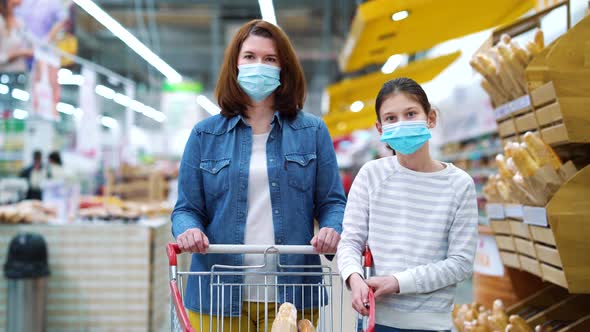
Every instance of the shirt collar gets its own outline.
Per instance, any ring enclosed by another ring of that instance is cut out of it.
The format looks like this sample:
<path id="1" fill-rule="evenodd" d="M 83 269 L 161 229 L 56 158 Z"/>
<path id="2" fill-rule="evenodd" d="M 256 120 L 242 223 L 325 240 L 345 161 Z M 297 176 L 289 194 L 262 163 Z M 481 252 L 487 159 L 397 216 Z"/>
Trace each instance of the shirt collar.
<path id="1" fill-rule="evenodd" d="M 242 115 L 238 115 L 229 119 L 229 130 L 233 130 L 240 121 L 244 122 L 244 119 Z M 283 124 L 283 120 L 278 111 L 275 111 L 273 117 L 273 121 L 272 119 L 271 124 L 278 123 L 281 128 L 282 128 Z"/>

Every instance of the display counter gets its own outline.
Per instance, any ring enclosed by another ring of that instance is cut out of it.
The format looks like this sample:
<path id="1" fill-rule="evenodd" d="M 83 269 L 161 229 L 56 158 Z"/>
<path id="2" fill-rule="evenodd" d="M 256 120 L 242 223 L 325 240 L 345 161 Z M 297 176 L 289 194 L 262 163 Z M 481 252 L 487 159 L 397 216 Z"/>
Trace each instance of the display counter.
<path id="1" fill-rule="evenodd" d="M 6 262 L 7 249 L 13 236 L 20 232 L 33 232 L 41 234 L 47 242 L 51 274 L 48 281 L 47 316 L 47 331 L 169 331 L 168 267 L 166 261 L 164 245 L 172 239 L 169 219 L 162 217 L 131 224 L 98 223 L 84 222 L 60 225 L 43 224 L 23 225 L 0 225 L 0 262 Z M 0 332 L 5 332 L 7 307 L 7 284 L 3 276 L 0 285 Z"/>

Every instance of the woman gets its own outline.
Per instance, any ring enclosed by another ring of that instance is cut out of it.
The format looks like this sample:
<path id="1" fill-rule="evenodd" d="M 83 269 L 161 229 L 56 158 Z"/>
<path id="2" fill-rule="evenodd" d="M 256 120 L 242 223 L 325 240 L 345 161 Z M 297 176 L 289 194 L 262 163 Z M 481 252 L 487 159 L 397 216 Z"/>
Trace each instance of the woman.
<path id="1" fill-rule="evenodd" d="M 301 112 L 305 96 L 305 82 L 303 72 L 287 36 L 278 27 L 261 20 L 254 20 L 241 27 L 227 49 L 215 93 L 222 112 L 197 124 L 188 140 L 179 170 L 178 200 L 172 215 L 172 230 L 181 249 L 197 253 L 205 253 L 209 243 L 224 244 L 300 245 L 312 243 L 318 253 L 334 252 L 339 242 L 345 199 L 331 139 L 324 123 L 314 116 Z M 255 329 L 264 328 L 263 321 L 264 313 L 247 313 L 252 307 L 241 302 L 263 303 L 264 295 L 247 293 L 247 287 L 231 293 L 228 288 L 220 302 L 216 293 L 209 294 L 209 278 L 202 278 L 200 285 L 197 277 L 188 280 L 185 302 L 193 326 L 199 326 L 205 320 L 214 318 L 197 313 L 223 312 L 225 316 L 242 316 L 242 321 Z M 193 255 L 190 271 L 210 271 L 212 264 L 248 266 L 265 264 L 263 258 L 254 255 Z M 298 309 L 306 308 L 317 307 L 318 289 L 291 287 L 281 288 L 275 294 L 272 288 L 267 299 L 294 303 Z M 280 263 L 286 265 L 320 265 L 319 256 L 281 255 Z M 289 276 L 279 278 L 279 284 L 301 284 L 318 283 L 320 278 Z M 225 277 L 224 282 L 243 283 L 260 283 L 259 277 Z M 319 221 L 320 231 L 314 236 L 314 218 Z M 209 307 L 210 296 L 214 296 L 213 309 Z M 240 318 L 234 318 L 233 327 L 237 328 Z M 275 312 L 269 307 L 270 320 Z M 210 326 L 207 320 L 203 325 Z"/>
<path id="2" fill-rule="evenodd" d="M 0 71 L 10 73 L 18 73 L 26 71 L 26 60 L 33 55 L 33 51 L 27 41 L 23 24 L 15 17 L 14 12 L 17 7 L 21 4 L 21 0 L 0 0 Z"/>
<path id="3" fill-rule="evenodd" d="M 65 172 L 63 166 L 62 160 L 59 151 L 54 151 L 49 154 L 48 158 L 47 175 L 47 179 L 52 180 L 61 180 L 65 179 Z"/>
<path id="4" fill-rule="evenodd" d="M 369 286 L 375 290 L 377 331 L 438 331 L 451 329 L 451 314 L 456 284 L 469 277 L 472 271 L 476 245 L 478 215 L 474 182 L 468 174 L 452 165 L 433 160 L 429 152 L 430 129 L 436 127 L 437 115 L 431 107 L 425 92 L 414 80 L 401 78 L 384 84 L 376 99 L 377 129 L 386 143 L 395 151 L 396 156 L 375 160 L 364 165 L 357 176 L 350 191 L 344 219 L 342 238 L 338 248 L 338 265 L 342 276 L 352 290 L 353 308 L 363 315 L 368 315 L 367 301 Z M 360 258 L 366 244 L 372 249 L 375 277 L 363 280 Z"/>

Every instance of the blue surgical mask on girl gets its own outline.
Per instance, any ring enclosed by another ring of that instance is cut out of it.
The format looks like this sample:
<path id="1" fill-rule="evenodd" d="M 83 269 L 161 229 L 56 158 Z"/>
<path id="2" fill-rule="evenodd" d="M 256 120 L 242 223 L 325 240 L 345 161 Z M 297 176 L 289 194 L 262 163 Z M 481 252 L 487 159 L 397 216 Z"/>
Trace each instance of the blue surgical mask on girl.
<path id="1" fill-rule="evenodd" d="M 431 138 L 431 134 L 427 125 L 427 121 L 422 120 L 416 121 L 403 121 L 391 124 L 386 124 L 382 126 L 382 135 L 380 140 L 387 143 L 388 145 L 398 153 L 408 155 L 415 153 L 419 149 Z"/>
<path id="2" fill-rule="evenodd" d="M 238 75 L 237 79 L 239 84 L 245 93 L 254 101 L 259 102 L 265 99 L 276 90 L 276 88 L 280 86 L 280 69 L 281 68 L 269 65 L 257 63 L 247 64 L 238 66 Z"/>

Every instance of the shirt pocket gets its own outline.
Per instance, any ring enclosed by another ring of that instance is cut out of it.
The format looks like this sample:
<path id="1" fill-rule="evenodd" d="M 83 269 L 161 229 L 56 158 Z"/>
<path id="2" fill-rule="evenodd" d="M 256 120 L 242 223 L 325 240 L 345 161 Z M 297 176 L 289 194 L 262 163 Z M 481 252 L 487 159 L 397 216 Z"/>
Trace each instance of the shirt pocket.
<path id="1" fill-rule="evenodd" d="M 213 198 L 219 197 L 229 190 L 229 172 L 230 158 L 223 158 L 225 159 L 209 160 L 202 160 L 200 164 L 200 168 L 202 171 L 204 190 L 207 195 Z"/>
<path id="2" fill-rule="evenodd" d="M 302 191 L 306 191 L 310 189 L 315 180 L 315 172 L 316 168 L 315 166 L 317 157 L 315 153 L 289 153 L 285 155 L 285 165 L 288 175 L 288 182 L 290 186 Z"/>

